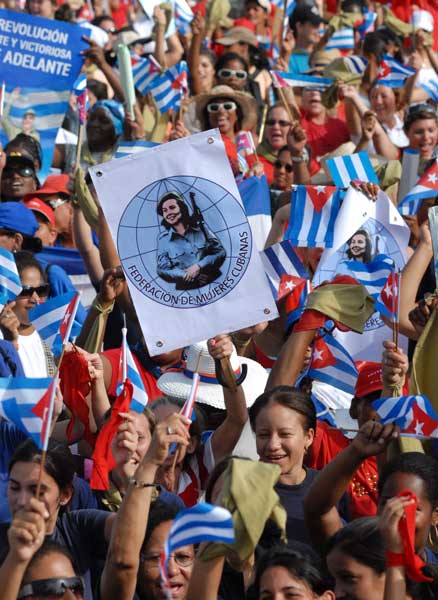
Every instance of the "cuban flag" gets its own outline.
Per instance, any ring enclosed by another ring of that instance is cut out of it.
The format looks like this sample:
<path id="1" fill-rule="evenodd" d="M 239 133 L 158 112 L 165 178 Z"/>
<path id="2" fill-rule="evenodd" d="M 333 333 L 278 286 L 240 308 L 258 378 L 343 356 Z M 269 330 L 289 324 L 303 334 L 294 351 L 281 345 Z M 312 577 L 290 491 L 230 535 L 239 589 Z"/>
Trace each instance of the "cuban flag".
<path id="1" fill-rule="evenodd" d="M 377 13 L 369 11 L 364 14 L 364 19 L 362 23 L 357 27 L 358 32 L 359 32 L 362 39 L 364 38 L 366 34 L 372 32 L 375 28 L 375 22 L 377 17 Z"/>
<path id="2" fill-rule="evenodd" d="M 175 518 L 173 522 L 160 557 L 160 572 L 164 588 L 169 591 L 171 590 L 170 582 L 168 576 L 168 567 L 170 556 L 179 548 L 184 546 L 197 544 L 205 541 L 220 542 L 229 544 L 233 544 L 235 540 L 233 519 L 230 512 L 225 508 L 205 503 L 199 503 L 188 509 L 182 510 Z"/>
<path id="3" fill-rule="evenodd" d="M 308 375 L 314 379 L 331 385 L 348 393 L 354 394 L 355 386 L 358 375 L 358 371 L 353 359 L 340 343 L 331 335 L 327 335 L 317 338 L 313 346 L 311 362 L 309 366 Z"/>
<path id="4" fill-rule="evenodd" d="M 189 33 L 190 29 L 190 25 L 194 17 L 193 11 L 189 5 L 185 0 L 174 0 L 174 12 L 176 29 L 183 34 Z"/>
<path id="5" fill-rule="evenodd" d="M 253 163 L 255 160 L 255 155 L 256 153 L 254 141 L 251 132 L 242 130 L 236 135 L 235 142 L 240 171 L 241 171 L 242 177 L 249 171 L 250 167 L 249 162 Z"/>
<path id="6" fill-rule="evenodd" d="M 400 273 L 393 270 L 389 275 L 387 280 L 384 285 L 379 296 L 377 297 L 375 305 L 375 310 L 380 313 L 389 318 L 394 322 L 397 322 L 398 318 L 398 314 L 400 282 Z"/>
<path id="7" fill-rule="evenodd" d="M 131 54 L 131 61 L 134 85 L 139 92 L 144 95 L 148 93 L 153 87 L 155 79 L 162 74 L 162 69 L 160 65 L 152 55 L 148 58 L 143 58 L 133 54 Z"/>
<path id="8" fill-rule="evenodd" d="M 428 436 L 438 438 L 438 417 L 435 412 L 427 397 L 423 395 L 412 396 L 406 396 L 387 398 L 380 398 L 372 402 L 373 408 L 379 413 L 381 424 L 394 423 L 400 427 L 402 433 L 409 433 L 420 436 Z"/>
<path id="9" fill-rule="evenodd" d="M 295 9 L 297 4 L 296 0 L 287 0 L 286 13 L 285 17 L 290 17 L 293 13 Z M 271 0 L 271 5 L 277 8 L 279 8 L 283 10 L 284 6 L 284 1 L 282 0 Z"/>
<path id="10" fill-rule="evenodd" d="M 318 247 L 330 248 L 333 246 L 334 224 L 339 211 L 341 200 L 340 191 L 337 187 L 329 186 L 310 186 L 298 185 L 292 193 L 290 218 L 284 238 L 291 240 L 293 246 Z"/>
<path id="11" fill-rule="evenodd" d="M 435 103 L 438 103 L 438 75 L 435 73 L 430 73 L 430 69 L 424 70 L 420 69 L 418 77 L 416 84 L 416 87 L 419 87 L 423 89 Z"/>
<path id="12" fill-rule="evenodd" d="M 148 396 L 142 380 L 129 347 L 126 347 L 127 357 L 127 378 L 132 383 L 133 389 L 133 394 L 130 406 L 130 410 L 141 413 L 148 404 Z"/>
<path id="13" fill-rule="evenodd" d="M 80 124 L 82 125 L 86 123 L 87 114 L 89 107 L 89 103 L 87 87 L 87 81 L 86 74 L 82 72 L 76 80 L 73 87 L 73 90 L 76 97 L 78 110 L 79 120 Z"/>
<path id="14" fill-rule="evenodd" d="M 310 290 L 311 286 L 310 280 L 289 275 L 290 276 L 283 276 L 285 280 L 283 284 L 287 293 L 285 304 L 286 320 L 286 332 L 297 321 L 299 320 L 304 310 L 308 294 Z"/>
<path id="15" fill-rule="evenodd" d="M 369 264 L 354 260 L 347 261 L 346 264 L 353 273 L 358 282 L 364 286 L 372 297 L 377 300 L 386 284 L 389 276 L 394 268 L 394 260 L 385 254 L 378 254 Z"/>
<path id="16" fill-rule="evenodd" d="M 22 285 L 20 279 L 17 269 L 13 253 L 1 247 L 0 246 L 0 310 L 2 310 L 6 303 L 15 299 L 20 293 L 22 289 Z"/>
<path id="17" fill-rule="evenodd" d="M 114 158 L 121 158 L 128 155 L 135 154 L 142 152 L 150 148 L 160 145 L 161 144 L 153 142 L 142 140 L 136 140 L 134 141 L 121 141 L 116 151 Z"/>
<path id="18" fill-rule="evenodd" d="M 327 88 L 335 81 L 332 79 L 315 76 L 277 71 L 271 70 L 271 77 L 275 87 L 299 87 L 314 88 L 318 89 L 323 88 Z"/>
<path id="19" fill-rule="evenodd" d="M 365 151 L 349 155 L 345 155 L 329 159 L 326 162 L 327 167 L 334 182 L 337 187 L 345 188 L 349 187 L 351 181 L 357 179 L 363 182 L 379 183 L 377 176 L 373 168 L 367 152 Z"/>
<path id="20" fill-rule="evenodd" d="M 326 46 L 326 50 L 337 49 L 354 49 L 354 31 L 352 27 L 347 27 L 336 31 L 334 33 L 328 41 Z"/>
<path id="21" fill-rule="evenodd" d="M 352 73 L 360 74 L 362 75 L 364 73 L 368 63 L 367 59 L 365 57 L 352 55 L 343 58 L 344 62 Z"/>
<path id="22" fill-rule="evenodd" d="M 265 51 L 267 57 L 268 57 L 270 65 L 273 67 L 280 56 L 280 49 L 277 42 L 272 41 L 270 37 L 266 37 L 260 38 L 259 36 L 259 44 Z"/>
<path id="23" fill-rule="evenodd" d="M 43 451 L 48 438 L 54 395 L 54 380 L 50 378 L 29 378 L 21 377 L 11 378 L 0 378 L 0 416 L 11 422 L 32 440 Z"/>
<path id="24" fill-rule="evenodd" d="M 69 339 L 66 338 L 67 330 L 74 306 L 80 294 L 73 292 L 69 292 L 49 299 L 29 311 L 29 318 L 41 337 L 50 349 L 57 354 L 62 346 Z M 80 333 L 81 328 L 81 324 L 74 320 L 77 308 L 76 307 L 71 324 L 69 335 L 76 336 Z"/>
<path id="25" fill-rule="evenodd" d="M 266 176 L 259 177 L 252 176 L 239 183 L 238 188 L 247 217 L 251 228 L 254 241 L 256 246 L 259 251 L 263 250 L 266 239 L 270 231 L 272 223 L 270 197 L 269 188 Z"/>
<path id="26" fill-rule="evenodd" d="M 415 69 L 402 64 L 392 57 L 388 55 L 383 55 L 379 67 L 378 72 L 377 81 L 385 86 L 398 88 L 403 86 L 407 78 L 415 74 L 416 73 Z"/>
<path id="27" fill-rule="evenodd" d="M 435 198 L 438 194 L 438 160 L 435 161 L 424 173 L 420 178 L 417 183 L 400 202 L 397 208 L 402 215 L 416 215 L 424 199 L 429 198 Z"/>
<path id="28" fill-rule="evenodd" d="M 150 90 L 157 106 L 161 113 L 165 113 L 172 109 L 179 109 L 183 96 L 188 94 L 187 65 L 185 61 L 181 61 L 166 71 L 161 75 L 156 77 Z"/>
<path id="29" fill-rule="evenodd" d="M 290 277 L 294 277 L 304 279 L 308 279 L 308 274 L 303 264 L 294 250 L 289 239 L 261 251 L 260 255 L 266 275 L 268 279 L 274 299 L 277 301 L 286 295 L 286 290 L 292 287 L 288 282 Z"/>

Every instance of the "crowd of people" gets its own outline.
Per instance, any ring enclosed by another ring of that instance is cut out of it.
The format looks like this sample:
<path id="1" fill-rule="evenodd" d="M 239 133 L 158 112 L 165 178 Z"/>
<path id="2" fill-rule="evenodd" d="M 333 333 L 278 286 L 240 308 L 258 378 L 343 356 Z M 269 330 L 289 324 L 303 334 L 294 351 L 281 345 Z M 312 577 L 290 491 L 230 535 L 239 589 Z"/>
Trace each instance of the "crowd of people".
<path id="1" fill-rule="evenodd" d="M 288 295 L 276 301 L 280 317 L 163 354 L 150 356 L 109 227 L 87 169 L 112 159 L 122 142 L 148 141 L 163 145 L 217 127 L 236 182 L 265 177 L 269 187 L 272 227 L 265 241 L 267 248 L 283 241 L 289 224 L 299 217 L 290 201 L 295 186 L 335 186 L 326 159 L 367 152 L 379 183 L 355 181 L 355 190 L 380 203 L 382 189 L 395 207 L 402 199 L 403 162 L 409 153 L 418 157 L 412 185 L 438 160 L 438 3 L 434 0 L 406 0 L 390 3 L 367 0 L 299 0 L 293 2 L 201 0 L 189 3 L 194 18 L 184 28 L 178 26 L 179 2 L 157 3 L 149 16 L 137 0 L 0 0 L 1 7 L 40 18 L 54 19 L 88 27 L 83 62 L 89 101 L 84 137 L 78 135 L 78 112 L 74 93 L 56 140 L 50 174 L 43 182 L 39 174 L 43 163 L 37 106 L 16 119 L 10 111 L 21 90 L 13 83 L 1 113 L 0 131 L 8 141 L 0 151 L 0 248 L 13 253 L 22 289 L 0 312 L 0 377 L 50 378 L 59 375 L 47 451 L 42 451 L 16 424 L 0 416 L 0 600 L 50 599 L 105 600 L 289 600 L 425 600 L 438 598 L 438 445 L 419 428 L 406 437 L 395 422 L 382 422 L 373 401 L 424 393 L 438 412 L 436 366 L 438 233 L 427 217 L 437 202 L 436 173 L 415 214 L 403 216 L 411 234 L 405 249 L 396 326 L 384 318 L 388 339 L 357 363 L 354 395 L 307 374 L 318 339 L 355 319 L 370 298 L 364 288 L 357 309 L 330 290 L 336 307 L 325 314 L 317 301 L 292 314 Z M 215 280 L 226 258 L 226 248 L 177 192 L 166 193 L 153 210 L 162 227 L 157 253 L 157 275 L 180 290 L 199 289 Z M 134 57 L 154 59 L 164 70 L 187 62 L 188 84 L 178 109 L 161 114 L 151 93 L 137 93 L 133 112 L 127 106 L 117 60 L 117 44 L 126 44 Z M 179 547 L 169 557 L 167 590 L 160 573 L 160 558 L 173 522 L 181 511 L 202 502 L 224 507 L 233 514 L 235 544 L 207 542 Z M 61 364 L 28 314 L 40 304 L 78 288 L 77 272 L 87 290 L 75 318 L 80 327 L 73 343 L 64 347 Z M 129 348 L 149 401 L 141 412 L 123 404 L 120 388 L 124 318 Z M 348 240 L 344 264 L 370 263 L 379 252 L 370 232 L 362 226 Z M 93 452 L 110 424 L 113 428 L 105 483 L 95 486 Z M 293 249 L 312 280 L 324 248 L 300 246 Z M 191 393 L 194 372 L 202 373 L 192 414 L 188 419 L 181 410 Z M 397 85 L 386 77 L 392 59 L 409 69 Z M 339 288 L 357 285 L 347 267 L 339 270 Z M 352 37 L 348 45 L 332 43 L 347 28 Z M 282 73 L 292 84 L 278 88 Z"/>

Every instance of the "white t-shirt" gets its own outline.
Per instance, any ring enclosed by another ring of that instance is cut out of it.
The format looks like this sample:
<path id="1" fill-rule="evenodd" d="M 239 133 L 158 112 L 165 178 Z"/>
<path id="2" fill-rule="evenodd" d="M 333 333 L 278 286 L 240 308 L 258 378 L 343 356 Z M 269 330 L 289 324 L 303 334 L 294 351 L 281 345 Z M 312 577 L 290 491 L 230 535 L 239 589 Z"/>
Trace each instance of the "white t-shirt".
<path id="1" fill-rule="evenodd" d="M 26 377 L 37 378 L 48 377 L 46 358 L 42 341 L 36 329 L 32 334 L 27 336 L 19 335 L 18 342 L 18 352 Z"/>

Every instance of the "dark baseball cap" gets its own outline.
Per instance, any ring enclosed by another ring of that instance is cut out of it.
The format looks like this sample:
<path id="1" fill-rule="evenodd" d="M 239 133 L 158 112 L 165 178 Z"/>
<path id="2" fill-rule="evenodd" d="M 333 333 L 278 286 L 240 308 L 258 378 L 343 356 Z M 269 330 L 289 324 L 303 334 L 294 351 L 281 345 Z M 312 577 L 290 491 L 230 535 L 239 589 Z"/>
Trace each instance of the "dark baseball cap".
<path id="1" fill-rule="evenodd" d="M 327 24 L 326 20 L 322 18 L 315 6 L 311 7 L 307 6 L 302 6 L 296 8 L 290 18 L 289 22 L 291 27 L 297 23 L 304 23 L 309 22 L 316 26 L 323 24 Z"/>
<path id="2" fill-rule="evenodd" d="M 37 220 L 32 211 L 25 206 L 20 202 L 4 202 L 0 204 L 0 229 L 5 229 L 15 233 L 21 233 L 23 237 L 23 249 L 35 252 L 41 251 L 42 246 L 41 239 L 33 237 L 39 227 Z"/>
<path id="3" fill-rule="evenodd" d="M 10 166 L 13 163 L 21 163 L 26 165 L 30 167 L 35 171 L 34 160 L 33 156 L 26 152 L 22 150 L 9 150 L 6 154 L 6 166 Z"/>

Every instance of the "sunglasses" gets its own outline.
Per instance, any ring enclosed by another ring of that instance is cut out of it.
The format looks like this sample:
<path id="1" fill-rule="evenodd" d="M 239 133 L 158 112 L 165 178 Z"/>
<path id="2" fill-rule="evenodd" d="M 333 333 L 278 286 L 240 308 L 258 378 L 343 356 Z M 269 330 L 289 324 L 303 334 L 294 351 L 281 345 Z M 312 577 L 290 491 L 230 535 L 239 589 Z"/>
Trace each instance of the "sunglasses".
<path id="1" fill-rule="evenodd" d="M 4 178 L 9 178 L 13 176 L 13 174 L 17 173 L 21 176 L 27 178 L 34 177 L 35 175 L 35 171 L 30 167 L 26 166 L 22 166 L 20 167 L 8 167 L 3 170 L 3 174 L 2 174 Z"/>
<path id="2" fill-rule="evenodd" d="M 63 198 L 57 198 L 47 201 L 47 202 L 53 210 L 54 210 L 68 201 L 67 199 Z"/>
<path id="3" fill-rule="evenodd" d="M 169 560 L 171 556 L 179 567 L 188 567 L 193 564 L 195 559 L 192 555 L 186 554 L 183 552 L 176 552 L 169 555 Z M 140 554 L 142 560 L 150 566 L 148 567 L 158 568 L 160 561 L 160 554 L 152 554 L 148 555 Z"/>
<path id="4" fill-rule="evenodd" d="M 277 124 L 281 127 L 290 127 L 291 123 L 289 121 L 281 120 L 269 119 L 266 121 L 266 125 L 271 127 L 276 125 Z"/>
<path id="5" fill-rule="evenodd" d="M 286 172 L 290 174 L 291 173 L 293 172 L 293 166 L 280 160 L 276 160 L 274 163 L 274 168 L 279 169 L 280 169 L 283 167 L 285 168 Z"/>
<path id="6" fill-rule="evenodd" d="M 242 70 L 236 70 L 224 68 L 223 68 L 218 71 L 218 76 L 223 79 L 229 79 L 233 77 L 240 80 L 246 80 L 248 75 L 246 71 Z"/>
<path id="7" fill-rule="evenodd" d="M 215 113 L 219 112 L 221 108 L 226 111 L 229 112 L 234 111 L 238 108 L 237 107 L 236 103 L 232 101 L 226 101 L 222 103 L 216 102 L 209 103 L 206 108 L 208 113 Z"/>
<path id="8" fill-rule="evenodd" d="M 25 585 L 21 588 L 16 600 L 22 600 L 26 598 L 34 596 L 51 597 L 55 596 L 61 598 L 68 589 L 79 598 L 79 595 L 84 593 L 85 587 L 83 577 L 75 576 L 77 577 L 63 578 L 56 578 L 37 580 L 29 584 Z"/>
<path id="9" fill-rule="evenodd" d="M 42 285 L 35 287 L 27 285 L 23 286 L 22 290 L 18 296 L 22 298 L 27 297 L 31 297 L 35 293 L 40 297 L 47 297 L 49 293 L 50 289 L 49 284 L 42 284 Z"/>
<path id="10" fill-rule="evenodd" d="M 427 112 L 434 116 L 436 116 L 437 113 L 435 107 L 427 103 L 417 103 L 419 104 L 414 104 L 408 107 L 407 112 L 406 110 L 406 115 L 409 116 L 418 112 L 422 111 Z"/>

